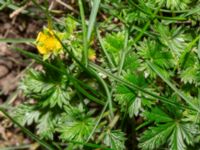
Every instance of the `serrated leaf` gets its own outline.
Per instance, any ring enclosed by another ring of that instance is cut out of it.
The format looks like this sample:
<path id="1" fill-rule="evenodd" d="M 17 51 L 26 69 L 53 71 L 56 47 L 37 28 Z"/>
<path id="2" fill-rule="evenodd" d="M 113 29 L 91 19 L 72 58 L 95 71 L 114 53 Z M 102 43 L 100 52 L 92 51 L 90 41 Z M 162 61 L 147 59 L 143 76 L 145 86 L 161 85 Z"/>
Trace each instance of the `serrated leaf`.
<path id="1" fill-rule="evenodd" d="M 94 120 L 91 116 L 90 118 L 90 113 L 86 113 L 82 105 L 77 106 L 79 107 L 75 107 L 69 106 L 65 108 L 66 112 L 67 113 L 64 113 L 59 122 L 59 126 L 58 126 L 57 130 L 60 134 L 60 138 L 64 141 L 71 141 L 84 142 L 89 136 L 92 131 L 95 124 L 95 118 Z"/>
<path id="2" fill-rule="evenodd" d="M 184 83 L 188 83 L 193 84 L 191 83 L 197 84 L 199 80 L 200 71 L 196 65 L 189 67 L 182 71 L 181 72 L 180 77 L 182 82 L 183 81 Z"/>
<path id="3" fill-rule="evenodd" d="M 107 34 L 105 38 L 103 39 L 103 43 L 105 47 L 109 53 L 117 53 L 121 50 L 123 49 L 124 45 L 124 38 L 125 38 L 123 33 L 122 32 L 118 32 L 118 33 Z"/>
<path id="4" fill-rule="evenodd" d="M 53 83 L 45 82 L 46 80 L 44 76 L 45 75 L 32 69 L 30 70 L 29 70 L 23 79 L 20 85 L 20 87 L 26 95 L 34 95 L 32 96 L 37 97 L 37 94 L 40 93 L 45 93 L 54 86 Z M 39 97 L 41 96 L 39 95 L 38 95 Z"/>
<path id="5" fill-rule="evenodd" d="M 136 116 L 140 115 L 139 114 L 139 112 L 142 106 L 142 99 L 138 97 L 136 98 L 135 99 L 131 104 L 128 109 L 129 115 L 131 118 L 135 115 Z"/>
<path id="6" fill-rule="evenodd" d="M 168 138 L 171 134 L 175 126 L 173 122 L 169 122 L 171 123 L 162 124 L 158 126 L 152 127 L 151 126 L 148 130 L 147 129 L 141 137 L 139 141 L 140 141 L 139 146 L 141 148 L 144 150 L 153 150 L 158 148 L 165 143 L 168 139 Z"/>
<path id="7" fill-rule="evenodd" d="M 111 131 L 109 130 L 106 134 L 104 139 L 104 143 L 108 146 L 110 146 L 112 149 L 117 150 L 125 150 L 125 143 L 126 137 L 125 139 L 125 134 L 119 130 L 111 130 Z"/>
<path id="8" fill-rule="evenodd" d="M 53 140 L 53 134 L 55 130 L 54 123 L 54 119 L 51 113 L 52 112 L 48 112 L 43 115 L 41 117 L 37 123 L 38 123 L 36 127 L 37 129 L 37 134 L 39 134 L 41 138 L 45 139 L 49 139 Z"/>
<path id="9" fill-rule="evenodd" d="M 65 25 L 67 32 L 66 32 L 68 36 L 72 35 L 73 33 L 76 28 L 77 22 L 71 17 L 67 17 L 65 20 Z"/>
<path id="10" fill-rule="evenodd" d="M 133 90 L 123 85 L 119 84 L 118 86 L 117 84 L 116 90 L 114 95 L 115 101 L 117 101 L 120 106 L 121 110 L 122 111 L 123 111 L 127 110 L 129 114 L 130 118 L 131 117 L 134 115 L 139 115 L 139 111 L 140 111 L 143 105 L 143 101 L 144 103 L 144 105 L 149 106 L 155 102 L 151 102 L 147 103 L 146 100 L 147 97 L 148 99 L 148 96 L 141 92 L 136 90 Z M 147 87 L 148 86 L 146 82 L 144 77 L 138 73 L 137 74 L 135 73 L 131 74 L 129 73 L 125 75 L 124 74 L 124 78 L 131 83 L 132 83 L 140 87 L 142 87 L 149 91 L 155 92 L 153 90 Z M 144 98 L 141 98 L 142 95 Z M 142 100 L 144 99 L 144 101 Z"/>
<path id="11" fill-rule="evenodd" d="M 34 106 L 21 104 L 22 105 L 17 106 L 14 110 L 14 116 L 19 123 L 24 126 L 24 125 L 28 124 L 26 125 L 31 125 L 33 122 L 37 122 L 38 121 L 40 116 L 40 112 L 37 109 L 36 110 Z"/>
<path id="12" fill-rule="evenodd" d="M 90 134 L 93 128 L 94 124 L 94 120 L 91 118 L 87 118 L 87 119 L 80 121 L 75 121 L 69 122 L 64 125 L 63 123 L 63 125 L 59 127 L 58 131 L 61 133 L 60 138 L 64 141 L 72 140 L 80 142 L 84 142 Z"/>
<path id="13" fill-rule="evenodd" d="M 68 94 L 72 91 L 67 90 L 69 91 L 67 91 L 58 86 L 54 87 L 50 90 L 53 91 L 48 95 L 49 96 L 44 98 L 46 99 L 41 99 L 43 100 L 39 103 L 44 107 L 45 107 L 49 105 L 51 109 L 52 108 L 55 107 L 57 104 L 61 109 L 64 105 L 68 105 L 70 100 L 70 95 Z"/>
<path id="14" fill-rule="evenodd" d="M 142 71 L 144 71 L 145 77 L 148 77 L 149 75 L 154 78 L 156 77 L 156 75 L 152 70 L 146 63 L 145 61 L 149 61 L 157 66 L 162 73 L 167 77 L 171 76 L 170 75 L 170 72 L 165 70 L 168 69 L 174 65 L 172 54 L 168 51 L 164 49 L 163 48 L 158 42 L 154 41 L 152 41 L 145 39 L 144 41 L 140 42 L 140 45 L 136 47 L 138 51 L 138 55 L 142 58 L 141 61 L 142 61 L 140 69 Z"/>
<path id="15" fill-rule="evenodd" d="M 176 127 L 173 132 L 170 138 L 170 144 L 169 142 L 170 148 L 172 150 L 183 150 L 187 149 L 186 147 L 186 143 L 188 144 L 192 144 L 193 142 L 193 137 L 192 132 L 196 133 L 194 126 L 193 126 L 186 124 L 182 123 L 178 123 L 177 122 Z"/>
<path id="16" fill-rule="evenodd" d="M 124 108 L 128 107 L 131 102 L 135 100 L 136 96 L 133 91 L 126 87 L 126 86 L 121 85 L 116 88 L 115 100 L 121 105 L 123 106 L 121 107 L 126 107 Z"/>
<path id="17" fill-rule="evenodd" d="M 157 27 L 156 25 L 156 30 L 159 32 L 160 36 L 160 38 L 159 38 L 162 43 L 170 49 L 172 53 L 174 58 L 176 62 L 178 57 L 179 58 L 185 49 L 187 45 L 187 41 L 189 41 L 189 36 L 187 36 L 181 28 L 177 28 L 169 29 L 169 27 L 167 26 L 165 26 L 161 24 L 160 23 Z"/>
<path id="18" fill-rule="evenodd" d="M 156 0 L 154 1 L 160 5 L 162 5 L 166 6 L 166 7 L 171 9 L 172 10 L 177 9 L 178 10 L 182 10 L 187 8 L 191 2 L 191 0 Z"/>
<path id="19" fill-rule="evenodd" d="M 137 54 L 135 53 L 130 53 L 132 54 L 127 54 L 127 57 L 125 59 L 124 66 L 124 70 L 129 70 L 133 71 L 137 69 L 140 65 L 140 62 L 138 58 L 137 59 Z"/>
<path id="20" fill-rule="evenodd" d="M 159 108 L 158 107 L 154 107 L 156 108 L 153 108 L 151 112 L 144 112 L 144 113 L 148 120 L 158 122 L 156 123 L 165 122 L 169 122 L 174 120 L 166 113 Z"/>
<path id="21" fill-rule="evenodd" d="M 60 77 L 55 77 L 55 73 L 50 73 L 50 71 L 48 71 L 45 73 L 40 72 L 33 70 L 29 70 L 26 75 L 22 81 L 21 86 L 20 86 L 26 95 L 26 96 L 34 99 L 38 101 L 39 105 L 43 107 L 47 107 L 48 106 L 52 108 L 56 106 L 56 105 L 60 107 L 61 108 L 65 105 L 69 104 L 69 103 L 71 96 L 73 93 L 70 87 L 66 87 L 65 84 L 66 81 Z"/>
<path id="22" fill-rule="evenodd" d="M 163 48 L 158 42 L 154 41 L 152 41 L 145 39 L 145 40 L 141 42 L 139 46 L 137 48 L 138 50 L 138 54 L 143 57 L 142 58 L 146 60 L 150 60 L 153 63 L 161 67 L 169 68 L 170 67 L 173 65 L 173 59 L 171 53 L 168 51 L 163 49 Z"/>

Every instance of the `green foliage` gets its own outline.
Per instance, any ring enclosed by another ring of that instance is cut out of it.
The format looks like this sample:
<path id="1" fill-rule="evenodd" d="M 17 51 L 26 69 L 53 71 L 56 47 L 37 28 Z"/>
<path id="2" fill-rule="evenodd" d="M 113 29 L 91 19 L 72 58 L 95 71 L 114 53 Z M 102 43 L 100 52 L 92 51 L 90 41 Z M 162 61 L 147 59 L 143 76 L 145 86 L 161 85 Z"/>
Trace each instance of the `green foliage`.
<path id="1" fill-rule="evenodd" d="M 38 121 L 37 124 L 36 129 L 37 127 L 37 134 L 39 134 L 41 138 L 48 139 L 54 140 L 53 139 L 53 134 L 55 131 L 55 127 L 56 123 L 55 120 L 56 120 L 53 115 L 52 112 L 48 112 L 43 115 L 41 117 Z"/>
<path id="2" fill-rule="evenodd" d="M 31 126 L 35 127 L 33 131 L 42 139 L 61 147 L 60 149 L 82 149 L 91 150 L 96 148 L 116 150 L 137 149 L 151 150 L 160 149 L 182 150 L 199 147 L 199 127 L 200 119 L 199 115 L 200 105 L 199 77 L 200 73 L 199 58 L 200 60 L 200 31 L 198 27 L 198 23 L 200 16 L 199 9 L 200 1 L 182 0 L 139 0 L 135 1 L 131 0 L 104 0 L 99 4 L 100 0 L 88 1 L 84 1 L 78 0 L 73 3 L 73 8 L 80 8 L 80 13 L 73 9 L 75 15 L 71 14 L 55 20 L 53 27 L 59 30 L 61 38 L 57 37 L 63 48 L 63 52 L 56 56 L 53 55 L 44 61 L 36 54 L 19 49 L 17 50 L 34 59 L 42 65 L 33 69 L 28 69 L 23 77 L 19 86 L 26 98 L 23 103 L 14 107 L 14 116 L 18 122 L 27 127 Z M 54 15 L 53 11 L 47 16 L 49 17 Z M 94 55 L 93 59 L 90 59 L 90 55 Z"/>
<path id="3" fill-rule="evenodd" d="M 146 39 L 140 43 L 140 46 L 137 46 L 138 53 L 141 57 L 143 61 L 143 62 L 140 69 L 144 70 L 145 76 L 146 77 L 150 76 L 154 78 L 155 78 L 156 74 L 155 73 L 148 65 L 145 61 L 149 61 L 157 66 L 164 75 L 168 77 L 170 76 L 170 72 L 166 72 L 164 69 L 164 68 L 167 69 L 173 66 L 173 61 L 172 54 L 161 46 L 158 42 L 154 41 L 146 40 Z"/>
<path id="4" fill-rule="evenodd" d="M 184 121 L 184 117 L 182 113 L 179 109 L 174 112 L 171 112 L 175 110 L 173 109 L 169 110 L 168 114 L 162 110 L 156 107 L 157 108 L 153 108 L 151 112 L 146 112 L 146 116 L 148 120 L 155 122 L 156 126 L 151 127 L 143 133 L 143 134 L 140 138 L 140 144 L 139 144 L 142 149 L 156 149 L 158 148 L 167 142 L 169 142 L 169 148 L 175 150 L 182 150 L 186 149 L 186 145 L 190 145 L 194 142 L 192 137 L 195 137 L 197 134 L 197 126 L 186 121 Z"/>
<path id="5" fill-rule="evenodd" d="M 171 10 L 178 9 L 178 10 L 181 9 L 182 10 L 188 8 L 188 7 L 191 2 L 191 0 L 156 0 L 154 1 L 160 5 L 163 5 L 167 7 L 168 8 L 173 9 Z"/>
<path id="6" fill-rule="evenodd" d="M 19 105 L 17 109 L 14 111 L 14 115 L 18 122 L 19 122 L 23 125 L 28 124 L 26 125 L 31 125 L 33 123 L 38 121 L 39 119 L 40 113 L 37 109 L 33 109 L 36 107 L 30 105 L 26 105 L 22 104 L 23 105 Z"/>
<path id="7" fill-rule="evenodd" d="M 107 131 L 105 136 L 104 143 L 112 148 L 112 149 L 117 150 L 124 150 L 125 148 L 125 139 L 126 141 L 125 135 L 124 133 L 118 130 L 114 130 L 110 131 L 111 130 Z"/>
<path id="8" fill-rule="evenodd" d="M 30 70 L 27 74 L 23 80 L 21 84 L 21 88 L 28 97 L 37 99 L 39 103 L 40 103 L 42 107 L 50 106 L 50 108 L 54 107 L 56 105 L 60 106 L 58 107 L 62 107 L 65 105 L 69 104 L 70 97 L 72 93 L 71 89 L 67 87 L 67 90 L 66 89 L 65 90 L 66 86 L 61 83 L 58 84 L 59 80 L 58 82 L 56 77 L 56 80 L 52 80 L 53 76 L 51 77 L 52 74 L 48 74 L 48 72 L 44 73 L 35 71 L 34 70 Z M 65 77 L 61 77 L 60 81 L 66 80 Z"/>
<path id="9" fill-rule="evenodd" d="M 156 101 L 154 100 L 148 101 L 148 96 L 143 93 L 142 93 L 139 91 L 131 89 L 123 85 L 119 84 L 116 88 L 115 99 L 118 103 L 120 106 L 122 111 L 128 111 L 128 112 L 131 118 L 134 115 L 138 116 L 140 111 L 141 109 L 142 111 L 142 106 L 150 106 Z M 154 92 L 153 89 L 148 88 L 144 76 L 138 73 L 134 73 L 132 74 L 128 74 L 124 76 L 125 80 L 129 81 L 129 82 L 134 84 L 145 89 L 149 91 Z"/>
<path id="10" fill-rule="evenodd" d="M 59 122 L 59 126 L 57 130 L 61 133 L 60 138 L 64 141 L 71 141 L 84 142 L 89 136 L 92 130 L 95 123 L 94 120 L 95 122 L 94 118 L 92 118 L 90 113 L 86 113 L 82 105 L 77 106 L 79 107 L 72 107 L 70 106 L 65 108 L 66 113 L 64 113 Z"/>
<path id="11" fill-rule="evenodd" d="M 159 40 L 170 49 L 173 54 L 173 56 L 177 59 L 178 56 L 179 58 L 182 52 L 183 52 L 186 47 L 187 43 L 186 43 L 189 39 L 188 35 L 184 34 L 184 31 L 180 28 L 175 28 L 169 29 L 169 27 L 168 26 L 158 25 L 156 28 L 156 29 L 159 33 L 160 35 Z"/>
<path id="12" fill-rule="evenodd" d="M 105 40 L 104 38 L 104 43 L 105 47 L 109 53 L 117 53 L 121 50 L 123 49 L 124 36 L 123 36 L 124 34 L 119 32 L 119 33 L 116 34 L 116 33 L 106 35 Z"/>

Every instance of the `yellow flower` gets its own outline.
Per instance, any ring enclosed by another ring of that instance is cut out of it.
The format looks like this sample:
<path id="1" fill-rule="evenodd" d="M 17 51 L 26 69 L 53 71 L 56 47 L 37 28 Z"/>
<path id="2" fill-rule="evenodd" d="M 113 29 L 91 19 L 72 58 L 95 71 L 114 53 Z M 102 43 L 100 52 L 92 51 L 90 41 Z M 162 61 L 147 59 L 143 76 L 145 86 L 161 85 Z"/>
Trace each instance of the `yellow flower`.
<path id="1" fill-rule="evenodd" d="M 58 40 L 55 35 L 55 32 L 52 30 L 48 29 L 44 29 L 44 31 L 40 32 L 39 33 L 36 40 L 36 46 L 40 54 L 45 55 L 50 55 L 52 53 L 56 54 L 59 53 L 62 48 L 62 46 L 60 42 Z"/>

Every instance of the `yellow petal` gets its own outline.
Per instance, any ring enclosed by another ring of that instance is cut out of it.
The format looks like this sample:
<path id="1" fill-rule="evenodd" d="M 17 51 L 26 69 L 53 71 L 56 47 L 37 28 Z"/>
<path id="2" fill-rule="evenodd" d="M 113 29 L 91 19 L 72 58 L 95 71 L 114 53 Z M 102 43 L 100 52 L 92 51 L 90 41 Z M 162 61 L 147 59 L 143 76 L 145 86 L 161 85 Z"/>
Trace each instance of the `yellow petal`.
<path id="1" fill-rule="evenodd" d="M 52 53 L 52 52 L 55 53 L 60 52 L 58 51 L 62 49 L 62 45 L 60 43 L 56 38 L 53 31 L 48 29 L 47 28 L 45 32 L 39 32 L 39 33 L 36 40 L 36 46 L 40 54 L 44 55 Z"/>

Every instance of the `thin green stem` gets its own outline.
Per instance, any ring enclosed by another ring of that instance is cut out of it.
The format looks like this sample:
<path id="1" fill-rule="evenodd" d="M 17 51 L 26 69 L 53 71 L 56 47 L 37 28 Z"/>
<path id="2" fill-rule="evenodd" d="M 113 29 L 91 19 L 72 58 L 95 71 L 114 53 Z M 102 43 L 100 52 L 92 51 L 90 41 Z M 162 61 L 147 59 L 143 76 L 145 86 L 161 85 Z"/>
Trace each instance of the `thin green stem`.
<path id="1" fill-rule="evenodd" d="M 32 58 L 38 62 L 39 63 L 45 66 L 54 70 L 63 74 L 68 75 L 66 76 L 70 79 L 71 83 L 72 81 L 73 83 L 80 92 L 91 100 L 99 104 L 104 105 L 104 102 L 98 99 L 90 94 L 79 85 L 76 81 L 78 79 L 76 79 L 72 76 L 67 73 L 67 71 L 62 70 L 42 60 L 42 58 L 37 55 L 34 54 L 26 51 L 19 48 L 15 48 L 15 50 L 19 51 L 21 53 L 30 58 Z"/>
<path id="2" fill-rule="evenodd" d="M 160 96 L 157 95 L 142 88 L 137 86 L 137 85 L 134 84 L 124 80 L 116 76 L 111 73 L 108 72 L 104 69 L 97 65 L 93 63 L 91 63 L 88 65 L 96 70 L 101 72 L 109 77 L 113 79 L 134 90 L 137 90 L 142 92 L 153 97 L 158 99 L 163 102 L 171 105 L 179 107 L 183 109 L 185 109 L 185 107 L 180 105 L 177 105 L 177 103 L 174 103 L 167 98 Z M 191 108 L 187 108 L 193 111 L 197 109 Z"/>
<path id="3" fill-rule="evenodd" d="M 114 117 L 113 109 L 112 98 L 111 94 L 107 85 L 103 79 L 97 74 L 96 75 L 99 79 L 102 84 L 103 87 L 106 93 L 107 99 L 107 100 L 109 103 L 109 108 L 111 117 Z M 96 73 L 95 70 L 94 73 Z"/>
<path id="4" fill-rule="evenodd" d="M 154 64 L 153 64 L 148 61 L 147 62 L 147 63 L 152 70 L 166 83 L 167 83 L 168 86 L 173 90 L 184 100 L 189 104 L 189 106 L 198 112 L 200 112 L 200 110 L 197 106 L 193 104 L 190 98 L 189 98 L 179 90 L 166 78 L 161 74 Z"/>
<path id="5" fill-rule="evenodd" d="M 101 112 L 101 113 L 93 129 L 91 133 L 86 141 L 86 143 L 89 142 L 90 138 L 91 138 L 95 131 L 98 126 L 98 125 L 103 117 L 104 112 L 105 112 L 108 105 L 109 101 L 107 101 Z"/>
<path id="6" fill-rule="evenodd" d="M 104 46 L 103 41 L 98 30 L 97 31 L 97 37 L 100 43 L 102 50 L 105 55 L 108 62 L 108 64 L 110 67 L 111 68 L 115 68 L 114 62 L 112 60 L 110 56 L 107 52 L 107 51 Z"/>
<path id="7" fill-rule="evenodd" d="M 84 9 L 83 5 L 82 0 L 78 0 L 80 12 L 81 20 L 82 24 L 83 38 L 83 55 L 82 59 L 85 66 L 86 68 L 88 65 L 88 47 L 87 32 L 86 22 L 85 18 Z"/>
<path id="8" fill-rule="evenodd" d="M 54 148 L 52 146 L 40 139 L 30 131 L 29 130 L 25 128 L 21 125 L 12 117 L 8 114 L 4 108 L 0 107 L 0 111 L 8 118 L 15 124 L 20 128 L 21 128 L 23 132 L 30 136 L 33 140 L 37 141 L 42 146 L 47 149 L 50 150 L 54 150 Z"/>

